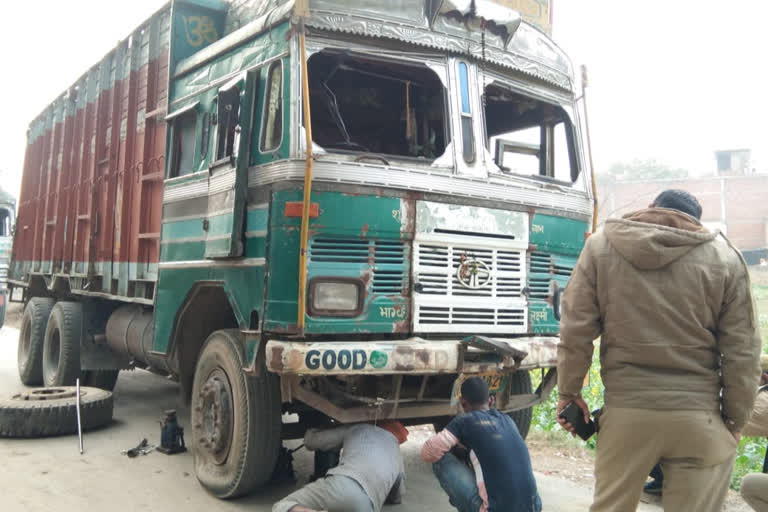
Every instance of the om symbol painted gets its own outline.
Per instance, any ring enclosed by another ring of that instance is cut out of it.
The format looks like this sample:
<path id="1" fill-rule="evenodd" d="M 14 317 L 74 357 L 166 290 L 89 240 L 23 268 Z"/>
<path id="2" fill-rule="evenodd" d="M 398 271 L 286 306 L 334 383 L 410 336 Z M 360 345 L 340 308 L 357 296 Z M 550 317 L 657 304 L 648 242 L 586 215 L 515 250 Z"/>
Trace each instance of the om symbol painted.
<path id="1" fill-rule="evenodd" d="M 212 18 L 208 16 L 183 16 L 187 42 L 191 47 L 198 47 L 206 43 L 210 44 L 218 40 L 218 33 Z"/>

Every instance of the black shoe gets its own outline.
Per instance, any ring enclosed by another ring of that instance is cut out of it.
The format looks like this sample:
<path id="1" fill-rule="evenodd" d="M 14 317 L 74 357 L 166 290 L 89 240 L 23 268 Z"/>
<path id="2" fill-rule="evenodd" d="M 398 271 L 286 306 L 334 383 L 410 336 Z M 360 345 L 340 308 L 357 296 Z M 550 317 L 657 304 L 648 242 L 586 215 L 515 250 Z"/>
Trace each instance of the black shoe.
<path id="1" fill-rule="evenodd" d="M 657 496 L 661 496 L 663 487 L 663 482 L 656 480 L 652 480 L 644 485 L 643 491 L 648 494 Z"/>

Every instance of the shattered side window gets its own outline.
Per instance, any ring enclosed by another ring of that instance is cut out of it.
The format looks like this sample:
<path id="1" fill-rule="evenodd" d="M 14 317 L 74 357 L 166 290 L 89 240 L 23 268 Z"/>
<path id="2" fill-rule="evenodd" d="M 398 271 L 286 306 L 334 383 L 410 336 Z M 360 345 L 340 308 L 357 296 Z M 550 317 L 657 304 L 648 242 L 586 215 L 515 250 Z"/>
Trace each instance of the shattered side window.
<path id="1" fill-rule="evenodd" d="M 367 153 L 432 160 L 443 154 L 449 141 L 446 108 L 445 90 L 439 77 L 429 68 L 420 64 L 382 60 L 323 51 L 312 56 L 308 61 L 309 70 L 313 141 L 329 152 L 344 152 Z"/>
<path id="2" fill-rule="evenodd" d="M 271 65 L 267 74 L 267 83 L 265 93 L 264 103 L 263 124 L 261 132 L 260 152 L 272 152 L 279 147 L 282 139 L 282 122 L 283 114 L 282 107 L 283 103 L 282 98 L 282 61 L 276 61 Z"/>
<path id="3" fill-rule="evenodd" d="M 576 153 L 573 129 L 570 119 L 562 107 L 522 95 L 500 86 L 492 84 L 486 87 L 485 114 L 486 130 L 489 148 L 494 151 L 496 164 L 504 171 L 513 174 L 547 178 L 566 183 L 573 183 L 577 181 L 580 171 Z"/>
<path id="4" fill-rule="evenodd" d="M 237 87 L 232 87 L 231 89 L 219 92 L 218 105 L 218 123 L 216 161 L 228 157 L 236 156 L 237 145 L 236 142 L 239 134 L 240 126 L 239 127 L 240 92 Z"/>
<path id="5" fill-rule="evenodd" d="M 193 172 L 196 136 L 196 128 L 197 116 L 195 111 L 191 111 L 183 114 L 173 121 L 173 147 L 172 164 L 168 178 L 178 177 Z"/>

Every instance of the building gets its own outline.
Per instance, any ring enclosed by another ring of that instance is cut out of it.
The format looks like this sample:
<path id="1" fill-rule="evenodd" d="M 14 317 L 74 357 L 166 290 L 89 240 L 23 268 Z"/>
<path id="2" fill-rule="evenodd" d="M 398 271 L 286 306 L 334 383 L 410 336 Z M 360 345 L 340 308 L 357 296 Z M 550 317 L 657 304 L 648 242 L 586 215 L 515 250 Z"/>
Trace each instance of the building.
<path id="1" fill-rule="evenodd" d="M 722 230 L 737 247 L 757 263 L 762 253 L 764 258 L 768 244 L 768 201 L 765 196 L 768 189 L 768 174 L 737 174 L 729 172 L 720 173 L 719 168 L 717 176 L 668 180 L 637 181 L 625 180 L 599 186 L 599 222 L 611 217 L 619 217 L 632 211 L 647 207 L 660 192 L 666 189 L 675 188 L 686 190 L 698 198 L 703 208 L 702 221 L 708 228 Z"/>

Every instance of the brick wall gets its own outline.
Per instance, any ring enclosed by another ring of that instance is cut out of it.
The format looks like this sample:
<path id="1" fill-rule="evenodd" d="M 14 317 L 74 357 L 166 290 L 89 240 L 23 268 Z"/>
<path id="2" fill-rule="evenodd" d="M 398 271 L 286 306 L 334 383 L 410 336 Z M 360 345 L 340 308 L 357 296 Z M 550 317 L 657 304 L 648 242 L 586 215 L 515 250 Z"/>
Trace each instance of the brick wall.
<path id="1" fill-rule="evenodd" d="M 635 210 L 643 208 L 650 204 L 657 194 L 666 189 L 677 188 L 688 191 L 698 198 L 703 208 L 702 221 L 709 223 L 724 223 L 728 237 L 739 249 L 746 250 L 768 247 L 768 224 L 768 175 L 751 175 L 749 176 L 734 176 L 712 177 L 682 180 L 665 180 L 642 182 L 619 182 L 599 187 L 600 200 L 599 217 L 600 223 L 610 217 L 616 217 Z"/>

